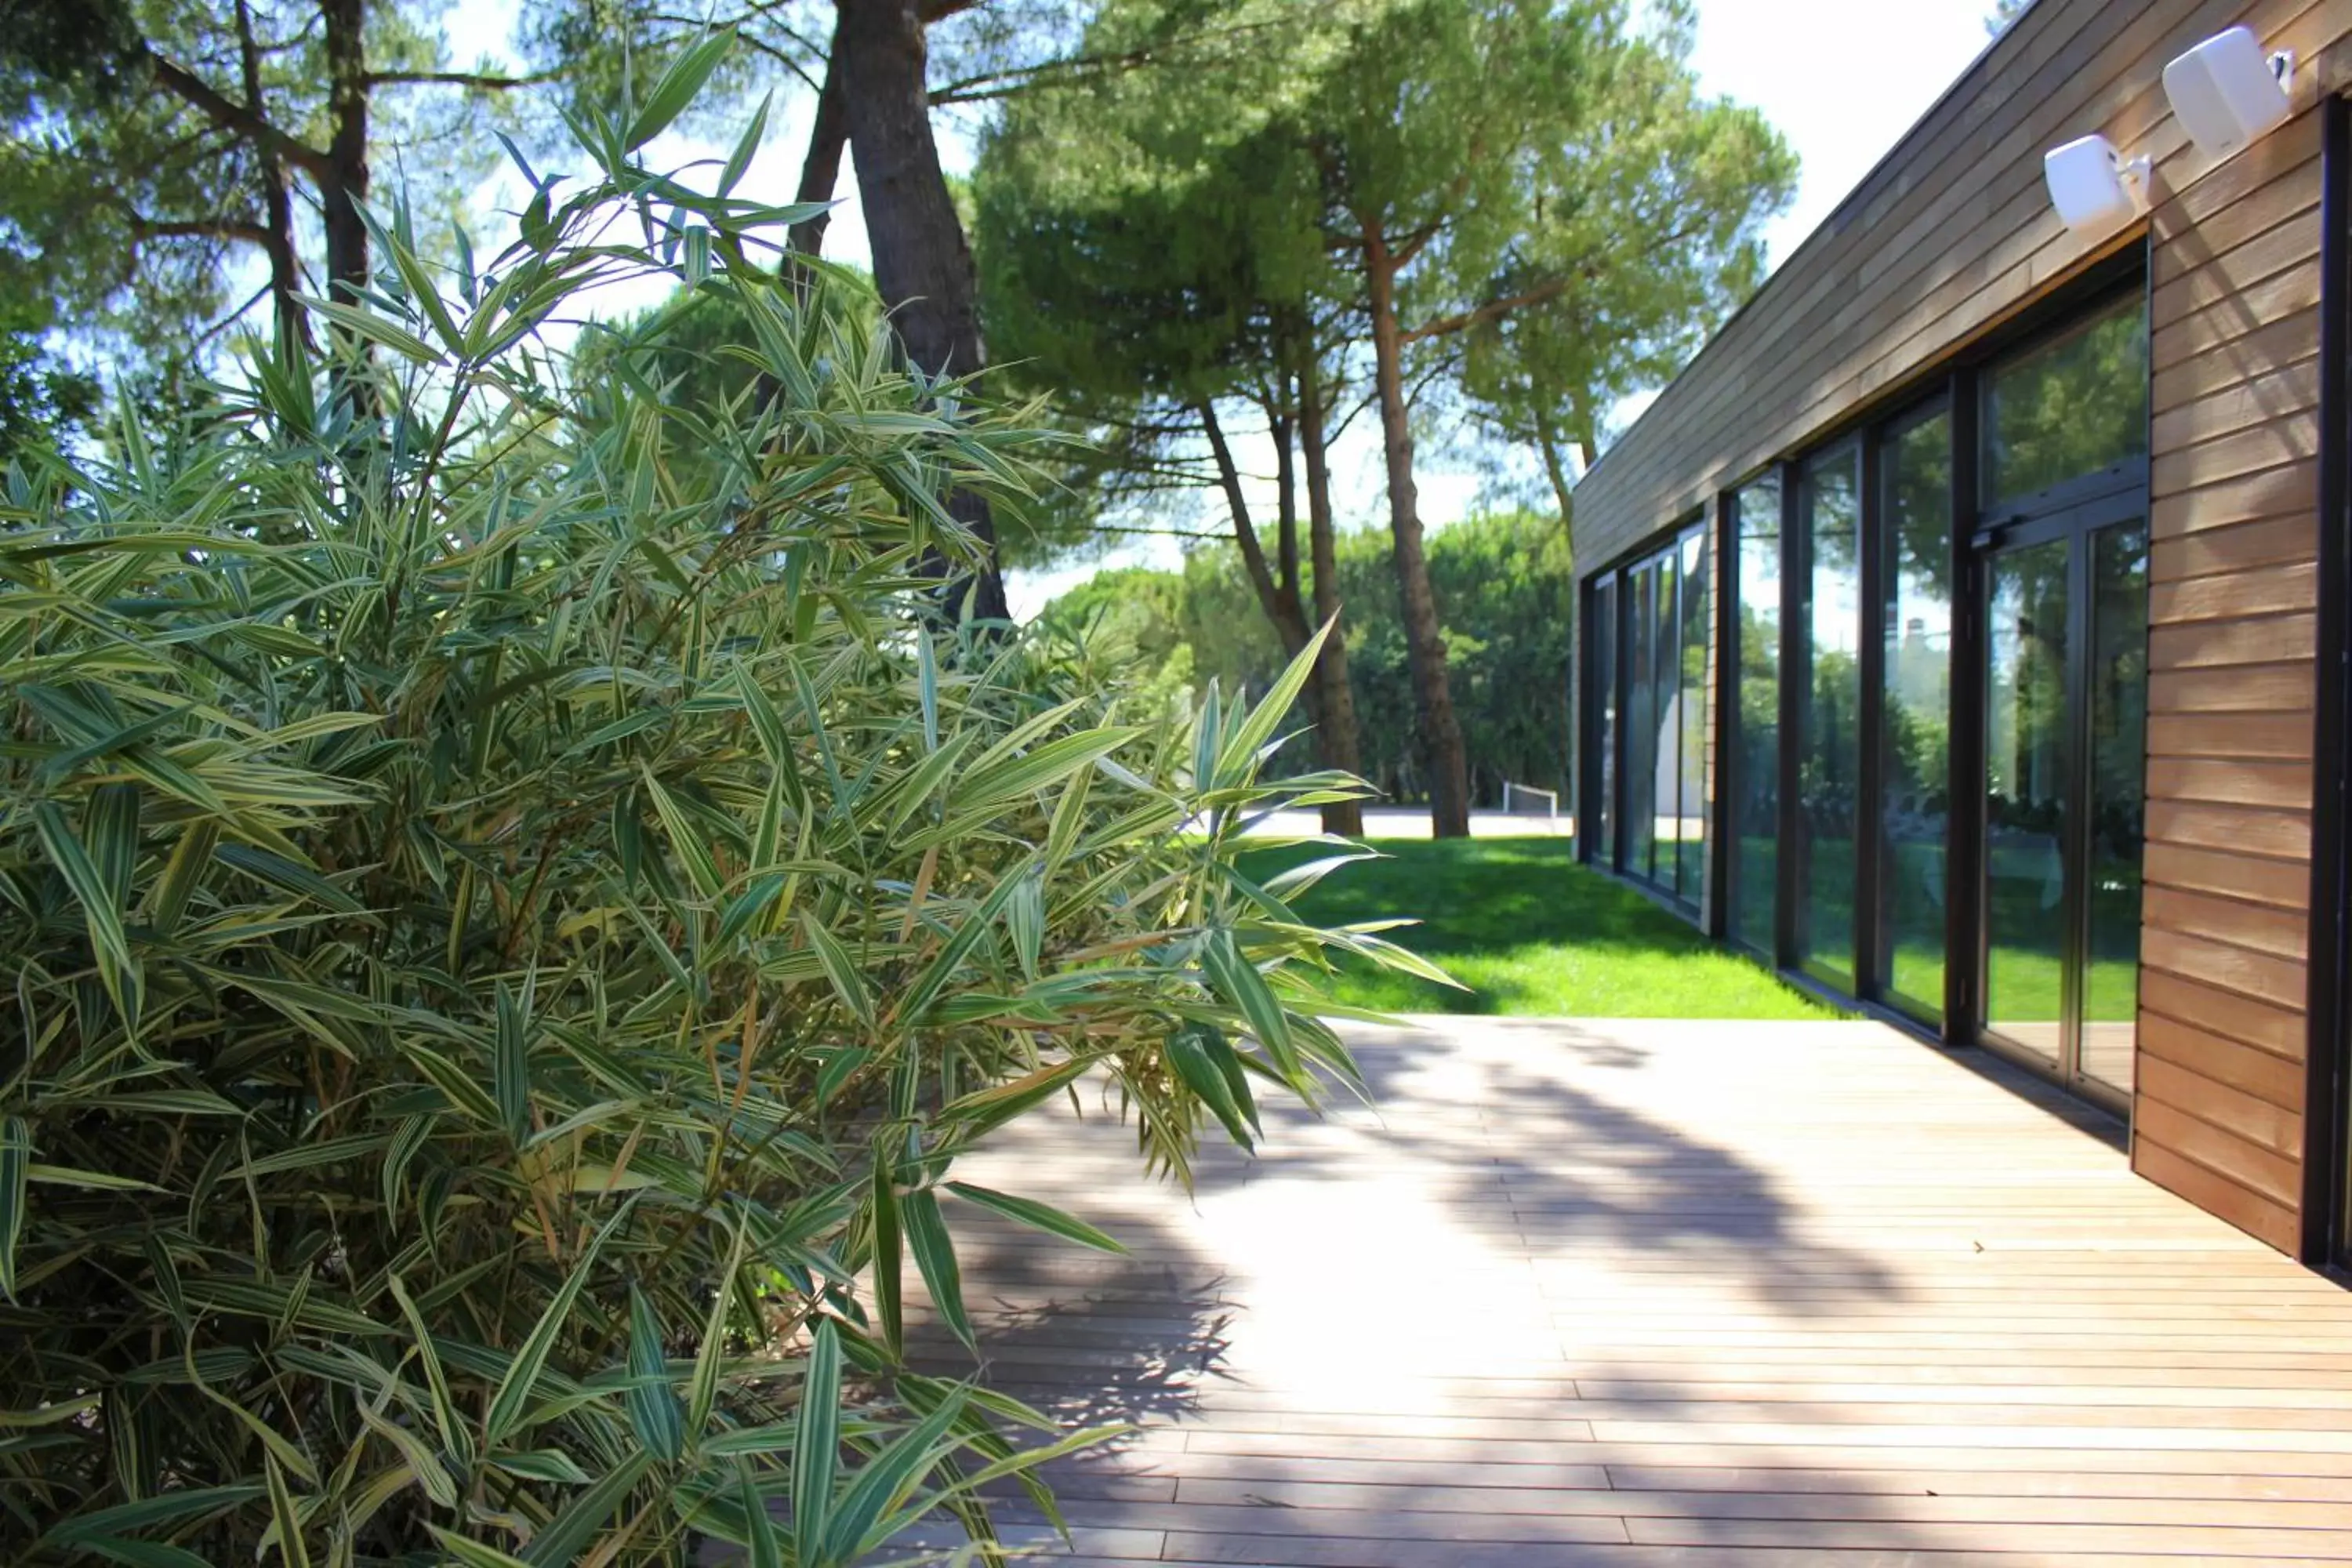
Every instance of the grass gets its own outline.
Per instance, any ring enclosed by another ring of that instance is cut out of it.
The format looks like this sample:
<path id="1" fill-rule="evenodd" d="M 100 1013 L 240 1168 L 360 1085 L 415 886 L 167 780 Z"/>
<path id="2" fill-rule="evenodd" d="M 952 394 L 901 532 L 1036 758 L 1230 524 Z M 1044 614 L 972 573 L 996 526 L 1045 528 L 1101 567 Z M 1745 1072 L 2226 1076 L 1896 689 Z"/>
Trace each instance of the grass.
<path id="1" fill-rule="evenodd" d="M 1403 976 L 1350 968 L 1336 987 L 1342 1002 L 1388 1011 L 1545 1016 L 1783 1019 L 1834 1017 L 1837 1013 L 1778 979 L 1762 966 L 1708 942 L 1689 924 L 1622 885 L 1577 865 L 1567 839 L 1376 841 L 1381 858 L 1341 868 L 1301 900 L 1302 913 L 1319 923 L 1413 917 L 1423 923 L 1391 934 L 1391 939 L 1435 961 L 1471 989 L 1466 994 Z M 1311 846 L 1256 855 L 1252 870 L 1261 875 L 1332 853 L 1327 847 Z"/>

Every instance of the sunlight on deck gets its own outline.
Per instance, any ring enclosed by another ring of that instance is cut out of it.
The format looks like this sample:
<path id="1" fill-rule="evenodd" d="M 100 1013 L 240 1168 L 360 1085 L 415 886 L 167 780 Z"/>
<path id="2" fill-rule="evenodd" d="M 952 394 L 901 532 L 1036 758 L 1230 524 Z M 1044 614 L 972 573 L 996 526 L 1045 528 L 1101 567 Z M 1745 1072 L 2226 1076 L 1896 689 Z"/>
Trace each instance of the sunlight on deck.
<path id="1" fill-rule="evenodd" d="M 1265 1157 L 1206 1156 L 1195 1203 L 1133 1183 L 1131 1137 L 1106 1115 L 1021 1128 L 967 1173 L 1070 1205 L 1128 1240 L 1132 1256 L 1106 1259 L 1007 1229 L 969 1229 L 968 1293 L 986 1316 L 990 1378 L 1073 1419 L 1133 1420 L 1138 1432 L 1059 1471 L 1079 1564 L 1142 1561 L 1370 1568 L 1559 1564 L 1854 1564 L 1927 1551 L 1927 1563 L 1996 1565 L 2352 1560 L 2352 1297 L 2131 1174 L 2100 1118 L 1996 1063 L 1948 1057 L 1871 1024 L 1451 1020 L 1402 1030 L 1354 1030 L 1378 1105 L 1270 1118 Z M 969 1357 L 929 1331 L 930 1364 L 968 1372 Z M 1012 1512 L 1013 1540 L 1045 1548 L 1051 1535 Z"/>

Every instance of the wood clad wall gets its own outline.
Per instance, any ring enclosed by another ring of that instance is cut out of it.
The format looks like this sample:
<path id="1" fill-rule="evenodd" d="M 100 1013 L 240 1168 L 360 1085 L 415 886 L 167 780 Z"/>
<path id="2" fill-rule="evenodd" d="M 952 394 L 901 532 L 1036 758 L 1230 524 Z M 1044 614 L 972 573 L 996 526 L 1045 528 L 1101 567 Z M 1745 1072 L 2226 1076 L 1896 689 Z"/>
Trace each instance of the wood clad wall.
<path id="1" fill-rule="evenodd" d="M 2314 105 L 2249 152 L 2215 168 L 2174 139 L 2161 149 L 2150 231 L 2152 404 L 2148 807 L 2140 1042 L 2133 1152 L 2135 1169 L 2284 1249 L 2298 1245 L 2302 1189 L 2315 658 L 2321 175 L 2319 79 L 2335 73 L 2326 51 L 2352 28 L 2352 5 L 2273 3 L 2246 16 L 2269 45 L 2297 49 L 2299 101 Z"/>
<path id="2" fill-rule="evenodd" d="M 2153 372 L 2149 816 L 2135 1168 L 2278 1247 L 2294 1247 L 2299 1221 L 2315 607 L 2320 97 L 2352 81 L 2352 0 L 2041 0 L 1967 74 L 1600 462 L 1576 492 L 1577 561 L 1595 569 L 1772 459 L 1793 454 L 1864 412 L 1887 412 L 1962 352 L 2097 258 L 2052 214 L 2041 179 L 2041 152 L 2091 130 L 2155 161 L 2156 205 L 2148 221 Z M 2190 43 L 2239 21 L 2297 56 L 2297 119 L 2239 157 L 2215 167 L 2186 143 L 2160 91 L 2162 64 Z"/>

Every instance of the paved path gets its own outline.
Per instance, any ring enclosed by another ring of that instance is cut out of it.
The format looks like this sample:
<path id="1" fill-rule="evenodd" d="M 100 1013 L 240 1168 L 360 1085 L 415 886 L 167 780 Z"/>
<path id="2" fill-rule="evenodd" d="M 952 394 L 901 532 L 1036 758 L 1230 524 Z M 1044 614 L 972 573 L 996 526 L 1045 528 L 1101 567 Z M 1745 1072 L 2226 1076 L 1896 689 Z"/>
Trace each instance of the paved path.
<path id="1" fill-rule="evenodd" d="M 1194 1202 L 1137 1183 L 1131 1137 L 1107 1115 L 1030 1125 L 961 1174 L 1064 1203 L 1123 1235 L 1134 1256 L 1110 1260 L 1005 1229 L 966 1247 L 971 1298 L 988 1311 L 990 1376 L 1074 1419 L 1135 1421 L 1135 1436 L 1060 1472 L 1078 1568 L 1145 1561 L 1369 1568 L 1541 1568 L 1553 1564 L 1749 1568 L 1989 1568 L 2352 1560 L 2352 1297 L 2126 1173 L 2110 1126 L 2021 1076 L 1864 1025 L 1434 1021 L 1405 1031 L 1355 1030 L 1381 1110 L 1273 1120 L 1264 1157 L 1205 1160 Z"/>
<path id="2" fill-rule="evenodd" d="M 1565 815 L 1507 814 L 1497 811 L 1478 811 L 1472 814 L 1471 827 L 1473 837 L 1573 837 L 1573 818 Z M 1426 808 L 1369 807 L 1364 811 L 1366 839 L 1425 839 L 1431 837 L 1431 819 Z M 1257 835 L 1306 835 L 1319 832 L 1320 816 L 1313 811 L 1280 811 L 1269 814 L 1251 830 Z"/>

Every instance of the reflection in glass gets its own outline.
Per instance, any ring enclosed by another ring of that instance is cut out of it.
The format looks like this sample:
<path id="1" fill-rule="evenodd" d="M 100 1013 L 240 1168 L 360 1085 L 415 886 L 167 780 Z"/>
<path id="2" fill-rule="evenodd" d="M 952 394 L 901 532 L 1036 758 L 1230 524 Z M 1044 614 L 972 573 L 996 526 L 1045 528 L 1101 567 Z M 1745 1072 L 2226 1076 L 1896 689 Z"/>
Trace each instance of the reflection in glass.
<path id="1" fill-rule="evenodd" d="M 1613 805 L 1616 793 L 1616 747 L 1618 729 L 1618 655 L 1617 584 L 1613 578 L 1601 581 L 1594 594 L 1592 643 L 1594 665 L 1591 687 L 1598 706 L 1598 720 L 1594 743 L 1598 750 L 1598 790 L 1591 810 L 1592 859 L 1607 867 L 1615 865 L 1617 850 Z"/>
<path id="2" fill-rule="evenodd" d="M 1664 549 L 1615 574 L 1595 599 L 1596 634 L 1615 653 L 1595 675 L 1603 690 L 1622 695 L 1622 710 L 1605 707 L 1601 721 L 1605 737 L 1622 736 L 1622 759 L 1603 753 L 1601 823 L 1614 821 L 1621 840 L 1613 862 L 1620 871 L 1693 905 L 1700 897 L 1706 851 L 1706 659 L 1709 634 L 1708 557 L 1705 530 L 1692 527 Z M 1610 847 L 1602 844 L 1594 851 L 1608 863 Z"/>
<path id="3" fill-rule="evenodd" d="M 1652 816 L 1652 858 L 1644 875 L 1668 893 L 1674 891 L 1676 831 L 1675 805 L 1679 773 L 1679 699 L 1680 640 L 1678 635 L 1679 575 L 1675 553 L 1671 551 L 1645 569 L 1655 575 L 1655 621 L 1651 633 L 1655 689 L 1651 710 L 1654 767 L 1647 786 Z"/>
<path id="4" fill-rule="evenodd" d="M 1946 950 L 1946 846 L 1949 807 L 1951 436 L 1948 416 L 1939 414 L 1890 436 L 1882 453 L 1883 553 L 1888 576 L 1885 636 L 1880 834 L 1883 923 L 1876 981 L 1881 994 L 1930 1022 L 1941 1016 Z"/>
<path id="5" fill-rule="evenodd" d="M 2147 719 L 2147 543 L 2144 525 L 2135 522 L 2101 531 L 2089 541 L 2092 577 L 2088 691 L 2091 727 L 2087 964 L 2084 979 L 2080 1065 L 2083 1073 L 2126 1095 L 2132 1091 L 2137 1013 Z"/>
<path id="6" fill-rule="evenodd" d="M 1737 704 L 1731 725 L 1731 901 L 1727 921 L 1734 939 L 1770 956 L 1775 952 L 1776 858 L 1779 801 L 1781 588 L 1781 500 L 1779 475 L 1774 472 L 1740 491 L 1736 499 L 1737 555 Z"/>
<path id="7" fill-rule="evenodd" d="M 1674 889 L 1683 901 L 1695 904 L 1700 900 L 1704 872 L 1706 813 L 1704 775 L 1708 708 L 1706 678 L 1708 629 L 1707 554 L 1706 534 L 1695 530 L 1680 542 L 1679 640 L 1677 719 L 1679 764 L 1675 813 Z M 1659 873 L 1663 882 L 1667 873 L 1663 864 Z"/>
<path id="8" fill-rule="evenodd" d="M 1622 870 L 1645 879 L 1651 875 L 1651 857 L 1654 842 L 1656 753 L 1655 641 L 1658 577 L 1654 570 L 1645 565 L 1630 575 L 1626 608 L 1630 626 L 1626 722 L 1627 739 L 1623 805 L 1626 847 Z"/>
<path id="9" fill-rule="evenodd" d="M 1849 445 L 1816 458 L 1804 471 L 1800 516 L 1808 568 L 1805 614 L 1807 679 L 1803 684 L 1799 782 L 1798 956 L 1820 975 L 1845 991 L 1853 991 L 1855 836 L 1859 775 L 1860 668 L 1859 495 L 1858 450 Z"/>
<path id="10" fill-rule="evenodd" d="M 2060 1061 L 2064 1005 L 2067 732 L 2065 688 L 2069 542 L 2063 539 L 1996 556 L 1990 563 L 1986 703 L 1986 1026 L 2056 1064 Z"/>
<path id="11" fill-rule="evenodd" d="M 1997 370 L 1987 379 L 1983 411 L 1984 493 L 1995 502 L 2028 495 L 2147 453 L 2149 374 L 2147 314 L 2143 300 L 2136 296 Z"/>

